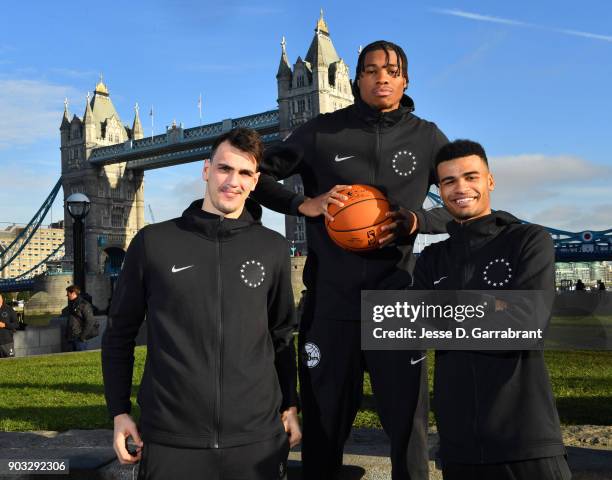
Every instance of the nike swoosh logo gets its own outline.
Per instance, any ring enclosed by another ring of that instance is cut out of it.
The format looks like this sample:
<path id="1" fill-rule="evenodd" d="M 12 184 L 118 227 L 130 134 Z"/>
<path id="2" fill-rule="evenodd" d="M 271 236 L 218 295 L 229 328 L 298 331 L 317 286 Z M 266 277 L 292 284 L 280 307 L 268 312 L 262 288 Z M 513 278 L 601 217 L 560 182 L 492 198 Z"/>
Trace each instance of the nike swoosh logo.
<path id="1" fill-rule="evenodd" d="M 335 157 L 335 161 L 338 162 L 339 162 L 352 158 L 354 158 L 354 156 L 339 157 L 337 154 Z"/>
<path id="2" fill-rule="evenodd" d="M 444 276 L 442 277 L 436 281 L 433 282 L 433 285 L 435 285 L 439 284 L 442 280 L 447 278 L 447 276 Z"/>
<path id="3" fill-rule="evenodd" d="M 410 361 L 411 365 L 413 365 L 417 364 L 422 361 L 427 357 L 425 356 L 421 357 L 421 358 L 417 360 L 413 360 L 412 357 Z"/>
<path id="4" fill-rule="evenodd" d="M 176 273 L 193 267 L 194 265 L 187 266 L 185 267 L 177 268 L 173 265 L 172 269 L 172 273 Z"/>

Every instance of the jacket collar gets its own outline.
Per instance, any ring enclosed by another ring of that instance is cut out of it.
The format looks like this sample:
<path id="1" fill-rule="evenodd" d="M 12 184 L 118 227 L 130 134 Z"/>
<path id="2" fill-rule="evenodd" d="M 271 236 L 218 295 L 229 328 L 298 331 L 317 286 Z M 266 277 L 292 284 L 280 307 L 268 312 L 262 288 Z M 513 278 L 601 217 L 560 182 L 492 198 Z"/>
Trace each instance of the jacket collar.
<path id="1" fill-rule="evenodd" d="M 461 223 L 457 222 L 453 220 L 447 224 L 447 230 L 450 236 L 451 243 L 464 243 L 473 246 L 480 244 L 496 236 L 510 224 L 521 224 L 520 220 L 508 213 L 503 211 L 495 211 L 488 215 Z"/>
<path id="2" fill-rule="evenodd" d="M 189 207 L 183 212 L 181 219 L 188 229 L 201 234 L 210 239 L 227 239 L 249 228 L 254 225 L 261 225 L 262 208 L 254 201 L 248 198 L 240 217 L 235 219 L 222 217 L 202 210 L 203 199 L 199 199 L 191 203 Z"/>
<path id="3" fill-rule="evenodd" d="M 377 125 L 388 128 L 395 125 L 414 111 L 414 101 L 408 95 L 403 95 L 399 108 L 388 112 L 381 112 L 365 103 L 359 96 L 356 99 L 354 106 L 355 112 L 360 119 L 371 125 Z"/>

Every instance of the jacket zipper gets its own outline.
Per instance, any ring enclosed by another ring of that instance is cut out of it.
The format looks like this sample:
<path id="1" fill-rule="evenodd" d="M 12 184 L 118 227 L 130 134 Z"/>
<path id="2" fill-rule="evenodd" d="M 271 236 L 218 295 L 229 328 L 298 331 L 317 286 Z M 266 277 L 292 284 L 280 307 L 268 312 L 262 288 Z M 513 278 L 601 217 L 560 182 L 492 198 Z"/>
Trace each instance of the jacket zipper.
<path id="1" fill-rule="evenodd" d="M 380 119 L 376 125 L 376 156 L 374 164 L 374 168 L 372 174 L 372 184 L 375 185 L 379 168 L 379 165 L 382 160 L 381 155 L 382 143 L 381 138 Z"/>
<path id="2" fill-rule="evenodd" d="M 374 159 L 374 163 L 373 168 L 370 169 L 371 177 L 371 184 L 375 185 L 381 159 L 381 152 L 382 146 L 380 124 L 380 119 L 376 125 L 376 155 Z M 362 279 L 361 283 L 362 287 L 366 284 L 368 277 L 368 260 L 365 256 L 362 260 Z"/>
<path id="3" fill-rule="evenodd" d="M 479 424 L 478 394 L 477 375 L 475 361 L 473 352 L 468 352 L 471 370 L 472 370 L 473 380 L 474 404 L 474 422 L 473 426 L 474 432 L 474 436 L 480 455 L 480 463 L 484 463 L 484 457 L 483 446 L 479 435 L 478 422 Z M 468 269 L 464 266 L 463 271 L 463 278 L 461 288 L 461 290 L 465 290 L 469 279 L 468 276 Z M 464 264 L 465 265 L 470 257 L 470 249 L 469 242 L 466 241 L 465 246 L 465 259 Z"/>
<path id="4" fill-rule="evenodd" d="M 480 463 L 484 463 L 484 456 L 483 447 L 480 439 L 478 427 L 478 418 L 479 414 L 478 405 L 478 392 L 476 376 L 476 369 L 473 354 L 474 356 L 474 352 L 469 352 L 470 364 L 472 372 L 473 378 L 474 403 L 475 407 L 473 429 L 474 427 L 474 434 L 476 441 L 476 445 L 478 446 L 480 455 Z"/>
<path id="5" fill-rule="evenodd" d="M 222 300 L 222 287 L 221 264 L 221 245 L 218 229 L 216 242 L 217 244 L 217 287 L 218 309 L 218 335 L 217 342 L 219 350 L 218 353 L 218 368 L 215 413 L 214 448 L 219 448 L 219 442 L 221 423 L 221 400 L 222 378 L 222 363 L 223 341 Z"/>

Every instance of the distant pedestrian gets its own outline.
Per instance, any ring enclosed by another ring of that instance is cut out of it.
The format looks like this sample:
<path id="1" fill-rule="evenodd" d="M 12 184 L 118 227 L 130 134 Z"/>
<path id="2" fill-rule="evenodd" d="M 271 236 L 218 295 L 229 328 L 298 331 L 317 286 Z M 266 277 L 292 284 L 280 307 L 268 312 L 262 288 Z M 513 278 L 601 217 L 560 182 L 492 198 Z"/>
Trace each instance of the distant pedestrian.
<path id="1" fill-rule="evenodd" d="M 585 291 L 585 285 L 582 281 L 581 279 L 578 279 L 575 286 L 575 291 Z"/>
<path id="2" fill-rule="evenodd" d="M 63 312 L 67 318 L 66 338 L 71 346 L 73 351 L 82 351 L 87 350 L 87 340 L 93 338 L 98 335 L 98 330 L 99 326 L 94 317 L 93 308 L 91 304 L 81 296 L 81 292 L 79 287 L 75 285 L 71 285 L 66 288 L 68 301 L 68 305 Z"/>
<path id="3" fill-rule="evenodd" d="M 598 290 L 601 291 L 606 291 L 606 287 L 604 282 L 602 280 L 598 280 Z"/>
<path id="4" fill-rule="evenodd" d="M 18 322 L 16 313 L 8 303 L 4 303 L 3 297 L 0 293 L 0 358 L 15 357 L 14 348 L 14 342 L 13 337 L 14 333 L 18 328 Z"/>

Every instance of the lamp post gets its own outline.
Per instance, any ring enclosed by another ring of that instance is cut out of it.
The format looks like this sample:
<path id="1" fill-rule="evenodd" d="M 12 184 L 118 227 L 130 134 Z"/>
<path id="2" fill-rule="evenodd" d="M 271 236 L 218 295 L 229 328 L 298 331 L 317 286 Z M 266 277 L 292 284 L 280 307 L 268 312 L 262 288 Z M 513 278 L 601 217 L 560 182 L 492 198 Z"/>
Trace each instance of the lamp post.
<path id="1" fill-rule="evenodd" d="M 73 193 L 66 199 L 67 209 L 70 215 L 73 219 L 73 266 L 74 272 L 73 274 L 74 284 L 80 288 L 82 292 L 86 292 L 85 277 L 85 253 L 84 230 L 84 225 L 83 221 L 89 212 L 90 206 L 90 201 L 88 197 L 81 193 Z"/>

